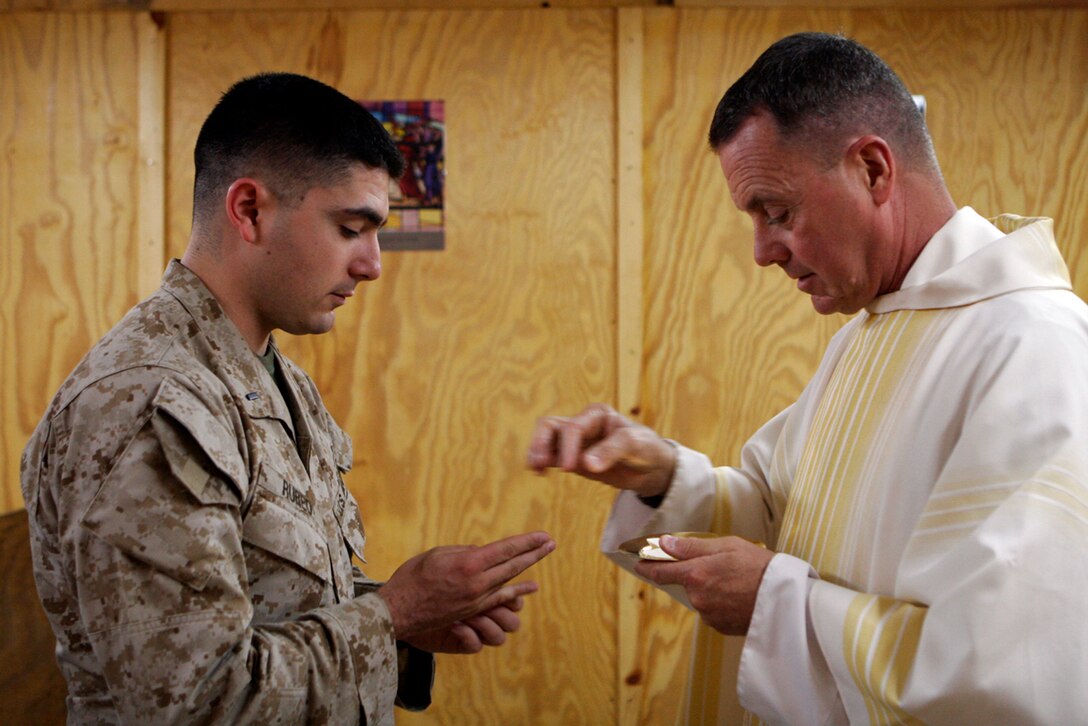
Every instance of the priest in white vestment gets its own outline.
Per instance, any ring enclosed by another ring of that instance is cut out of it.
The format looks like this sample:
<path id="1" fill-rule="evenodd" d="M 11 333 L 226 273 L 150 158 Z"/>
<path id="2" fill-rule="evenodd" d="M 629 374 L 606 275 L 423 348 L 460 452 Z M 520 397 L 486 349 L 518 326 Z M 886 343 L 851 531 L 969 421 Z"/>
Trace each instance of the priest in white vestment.
<path id="1" fill-rule="evenodd" d="M 685 719 L 689 724 L 721 721 L 699 691 L 722 688 L 713 632 L 746 635 L 736 683 L 740 702 L 755 719 L 774 724 L 1088 724 L 1088 307 L 1074 294 L 1049 221 L 1004 215 L 988 221 L 968 206 L 957 209 L 943 183 L 922 117 L 896 75 L 868 49 L 838 36 L 802 33 L 774 43 L 723 97 L 709 132 L 735 204 L 754 220 L 756 263 L 781 266 L 820 313 L 858 313 L 832 340 L 817 371 L 796 402 L 762 427 L 746 444 L 738 465 L 714 467 L 705 456 L 669 441 L 597 403 L 573 418 L 541 418 L 528 453 L 531 468 L 561 467 L 620 488 L 601 546 L 622 566 L 665 588 L 702 616 Z M 659 546 L 677 562 L 642 561 L 617 551 L 621 543 L 650 532 L 708 531 L 736 536 L 713 539 L 663 538 Z"/>

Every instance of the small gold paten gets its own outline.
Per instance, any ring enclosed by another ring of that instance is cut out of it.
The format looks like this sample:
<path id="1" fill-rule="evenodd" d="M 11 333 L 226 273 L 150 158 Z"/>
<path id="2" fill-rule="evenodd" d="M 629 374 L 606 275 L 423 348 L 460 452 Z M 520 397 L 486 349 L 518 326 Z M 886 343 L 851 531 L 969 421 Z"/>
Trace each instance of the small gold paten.
<path id="1" fill-rule="evenodd" d="M 641 559 L 660 561 L 675 561 L 677 560 L 660 548 L 660 538 L 666 534 L 677 537 L 696 538 L 717 538 L 725 535 L 708 532 L 671 532 L 665 533 L 653 534 L 635 538 L 622 543 L 619 547 L 619 551 L 636 555 Z"/>

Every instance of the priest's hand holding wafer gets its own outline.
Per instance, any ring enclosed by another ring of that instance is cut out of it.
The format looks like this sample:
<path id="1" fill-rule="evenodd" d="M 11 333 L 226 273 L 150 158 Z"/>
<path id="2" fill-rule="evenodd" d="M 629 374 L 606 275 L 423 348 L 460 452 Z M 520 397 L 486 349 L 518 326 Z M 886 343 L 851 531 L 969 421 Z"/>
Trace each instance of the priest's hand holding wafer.
<path id="1" fill-rule="evenodd" d="M 677 562 L 641 561 L 634 566 L 635 573 L 659 585 L 678 585 L 683 587 L 690 603 L 708 625 L 727 635 L 743 635 L 747 633 L 763 574 L 774 553 L 760 545 L 736 536 L 708 539 L 679 537 L 664 535 L 658 540 L 662 549 L 677 560 Z"/>
<path id="2" fill-rule="evenodd" d="M 605 404 L 596 403 L 588 406 L 580 413 L 571 417 L 548 416 L 539 419 L 531 439 L 527 457 L 527 466 L 541 474 L 548 468 L 558 468 L 621 489 L 631 490 L 643 497 L 662 495 L 667 491 L 676 463 L 676 449 L 647 426 L 631 421 Z"/>

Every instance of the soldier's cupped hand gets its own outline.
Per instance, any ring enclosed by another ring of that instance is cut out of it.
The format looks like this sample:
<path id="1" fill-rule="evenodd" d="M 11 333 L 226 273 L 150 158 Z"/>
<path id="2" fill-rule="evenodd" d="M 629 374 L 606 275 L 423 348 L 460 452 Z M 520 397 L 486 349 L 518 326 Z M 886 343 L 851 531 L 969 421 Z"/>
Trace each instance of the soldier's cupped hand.
<path id="1" fill-rule="evenodd" d="M 512 536 L 481 546 L 446 546 L 434 548 L 412 558 L 401 565 L 378 591 L 390 610 L 396 637 L 428 650 L 442 650 L 446 652 L 474 652 L 484 645 L 499 645 L 505 638 L 504 632 L 513 632 L 520 622 L 515 612 L 522 606 L 521 598 L 536 591 L 539 587 L 533 581 L 510 581 L 552 552 L 556 545 L 547 533 L 537 531 Z"/>
<path id="2" fill-rule="evenodd" d="M 479 652 L 486 646 L 496 647 L 505 643 L 508 633 L 516 632 L 520 626 L 520 618 L 517 613 L 521 610 L 524 604 L 524 598 L 520 596 L 513 600 L 462 621 L 455 622 L 448 626 L 409 637 L 407 641 L 418 648 L 435 653 L 471 654 Z"/>

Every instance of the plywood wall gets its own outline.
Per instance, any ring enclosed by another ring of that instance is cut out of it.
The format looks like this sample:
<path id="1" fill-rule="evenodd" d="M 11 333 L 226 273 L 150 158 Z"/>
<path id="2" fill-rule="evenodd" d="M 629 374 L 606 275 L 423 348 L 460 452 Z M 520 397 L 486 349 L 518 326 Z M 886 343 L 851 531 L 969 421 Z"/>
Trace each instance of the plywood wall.
<path id="1" fill-rule="evenodd" d="M 842 319 L 817 317 L 781 274 L 753 265 L 748 222 L 730 206 L 725 183 L 703 139 L 711 112 L 724 88 L 776 37 L 800 29 L 843 30 L 878 50 L 929 103 L 929 122 L 955 199 L 988 215 L 1006 211 L 1052 215 L 1080 295 L 1088 297 L 1088 46 L 1088 10 L 867 10 L 587 7 L 580 9 L 521 9 L 232 12 L 126 13 L 0 13 L 0 334 L 5 342 L 0 378 L 0 511 L 19 508 L 18 455 L 51 394 L 88 346 L 153 284 L 166 259 L 183 251 L 191 212 L 191 147 L 203 116 L 230 82 L 258 70 L 291 70 L 313 75 L 359 98 L 442 98 L 448 104 L 447 250 L 385 254 L 383 278 L 360 289 L 328 336 L 280 341 L 313 374 L 332 412 L 355 439 L 355 466 L 348 483 L 360 501 L 369 534 L 369 574 L 385 577 L 405 558 L 429 546 L 482 541 L 536 527 L 553 532 L 560 549 L 534 572 L 543 589 L 527 606 L 524 629 L 508 646 L 469 658 L 441 657 L 435 704 L 427 713 L 399 715 L 403 724 L 670 724 L 676 719 L 692 616 L 608 566 L 595 547 L 610 493 L 567 476 L 534 477 L 521 467 L 524 449 L 536 415 L 574 412 L 590 400 L 612 401 L 671 436 L 730 462 L 749 433 L 798 394 Z"/>
<path id="2" fill-rule="evenodd" d="M 162 254 L 162 238 L 149 239 L 139 204 L 149 176 L 141 155 L 141 103 L 146 97 L 140 79 L 155 28 L 146 15 L 116 14 L 0 14 L 0 190 L 0 375 L 0 458 L 3 486 L 0 490 L 0 512 L 22 507 L 17 473 L 20 453 L 52 393 L 80 357 L 147 289 L 143 272 L 149 261 L 147 241 L 153 242 L 153 267 Z M 161 216 L 161 205 L 150 214 Z"/>

